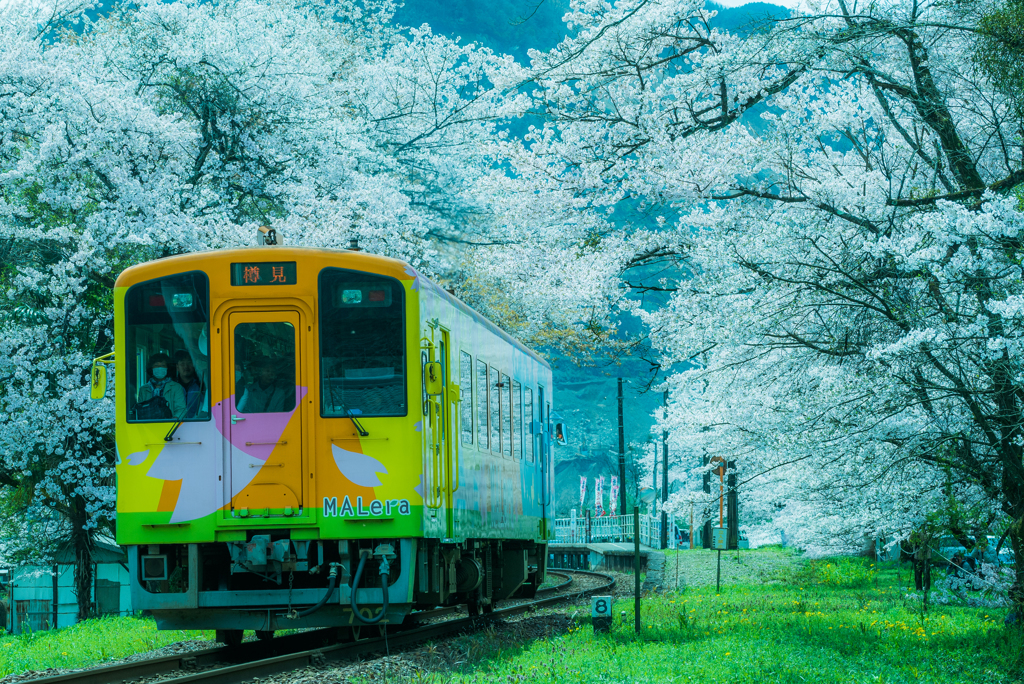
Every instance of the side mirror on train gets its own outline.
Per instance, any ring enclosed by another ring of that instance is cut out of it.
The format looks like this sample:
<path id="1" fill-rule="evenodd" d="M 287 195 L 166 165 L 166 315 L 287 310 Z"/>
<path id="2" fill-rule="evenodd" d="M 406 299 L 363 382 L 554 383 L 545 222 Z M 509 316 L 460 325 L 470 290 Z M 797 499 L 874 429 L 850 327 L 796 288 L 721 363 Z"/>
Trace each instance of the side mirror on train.
<path id="1" fill-rule="evenodd" d="M 91 400 L 99 400 L 104 398 L 106 394 L 107 384 L 107 373 L 106 364 L 113 363 L 114 355 L 115 354 L 111 353 L 94 359 L 91 370 Z"/>
<path id="2" fill-rule="evenodd" d="M 563 446 L 567 446 L 567 434 L 564 423 L 558 422 L 554 424 L 553 438 L 556 444 Z"/>
<path id="3" fill-rule="evenodd" d="M 425 366 L 424 371 L 425 393 L 429 396 L 438 396 L 442 394 L 443 390 L 443 377 L 442 364 L 439 362 L 428 362 Z"/>

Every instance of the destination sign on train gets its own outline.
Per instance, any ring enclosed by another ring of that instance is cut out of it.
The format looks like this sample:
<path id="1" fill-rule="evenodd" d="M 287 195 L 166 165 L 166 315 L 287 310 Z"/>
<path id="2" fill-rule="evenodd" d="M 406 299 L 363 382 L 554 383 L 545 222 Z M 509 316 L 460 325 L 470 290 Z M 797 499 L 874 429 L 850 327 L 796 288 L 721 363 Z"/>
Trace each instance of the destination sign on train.
<path id="1" fill-rule="evenodd" d="M 231 263 L 231 286 L 265 285 L 296 285 L 297 275 L 296 262 L 255 262 L 251 263 Z"/>

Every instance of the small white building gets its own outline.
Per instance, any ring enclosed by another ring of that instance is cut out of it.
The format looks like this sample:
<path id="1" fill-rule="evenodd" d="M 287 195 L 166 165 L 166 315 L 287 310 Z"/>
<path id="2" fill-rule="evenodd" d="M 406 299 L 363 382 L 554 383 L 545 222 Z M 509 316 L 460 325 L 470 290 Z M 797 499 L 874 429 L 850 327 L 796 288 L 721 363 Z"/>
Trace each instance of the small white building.
<path id="1" fill-rule="evenodd" d="M 14 634 L 69 626 L 77 621 L 78 603 L 74 588 L 74 555 L 72 549 L 66 548 L 57 552 L 54 566 L 27 566 L 10 569 L 7 590 L 8 607 L 4 628 Z M 108 542 L 94 541 L 94 577 L 91 589 L 90 603 L 95 614 L 127 615 L 131 613 L 129 579 L 126 554 L 118 545 Z"/>

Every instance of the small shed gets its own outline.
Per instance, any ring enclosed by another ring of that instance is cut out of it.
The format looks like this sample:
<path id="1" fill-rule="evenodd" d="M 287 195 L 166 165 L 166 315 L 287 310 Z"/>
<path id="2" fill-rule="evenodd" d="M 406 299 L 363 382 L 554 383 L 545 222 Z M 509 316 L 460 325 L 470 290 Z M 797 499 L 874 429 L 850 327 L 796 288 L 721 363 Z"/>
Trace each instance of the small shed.
<path id="1" fill-rule="evenodd" d="M 68 626 L 77 622 L 78 602 L 74 587 L 74 554 L 72 549 L 63 546 L 55 555 L 53 566 L 26 566 L 10 569 L 8 590 L 9 606 L 4 627 L 13 634 Z M 131 613 L 129 578 L 126 553 L 112 541 L 93 540 L 94 577 L 91 590 L 90 603 L 94 614 L 126 615 Z"/>

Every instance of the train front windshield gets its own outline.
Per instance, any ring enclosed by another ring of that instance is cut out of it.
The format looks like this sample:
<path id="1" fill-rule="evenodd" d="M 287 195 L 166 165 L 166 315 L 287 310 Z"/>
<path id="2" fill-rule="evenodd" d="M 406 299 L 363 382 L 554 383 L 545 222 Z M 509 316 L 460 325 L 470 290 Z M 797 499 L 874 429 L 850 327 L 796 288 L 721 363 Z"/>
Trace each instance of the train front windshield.
<path id="1" fill-rule="evenodd" d="M 337 268 L 324 268 L 319 281 L 322 413 L 325 417 L 364 416 L 403 416 L 407 414 L 404 288 L 398 280 L 382 276 Z"/>
<path id="2" fill-rule="evenodd" d="M 209 406 L 208 279 L 202 272 L 191 272 L 136 284 L 127 292 L 126 311 L 128 357 L 127 370 L 127 421 L 132 422 L 157 422 L 210 420 Z"/>

